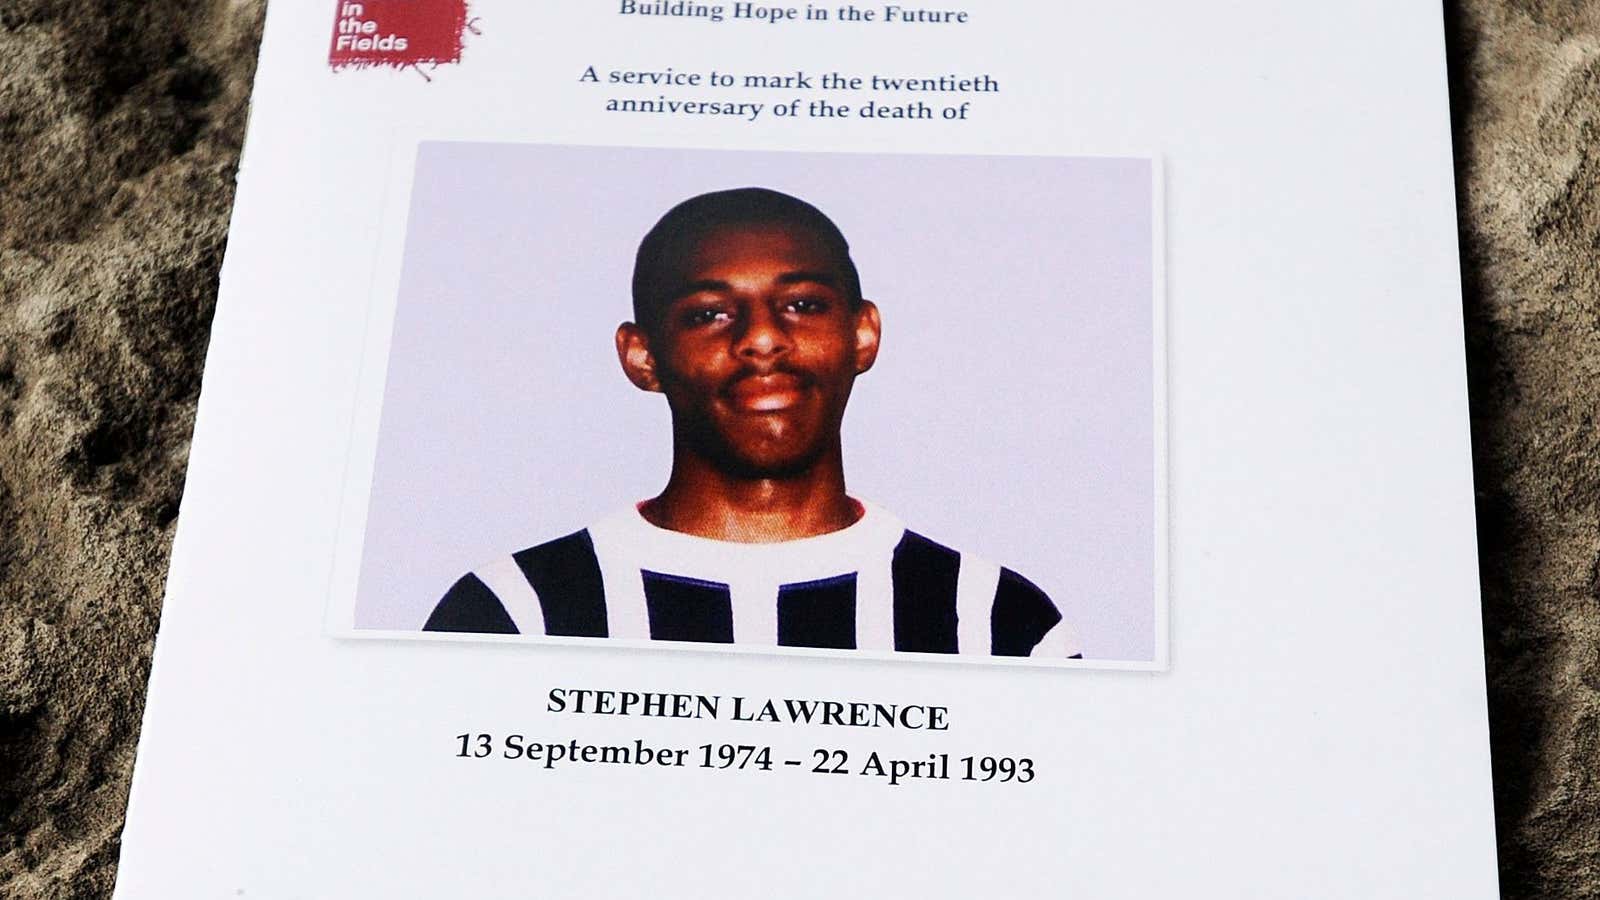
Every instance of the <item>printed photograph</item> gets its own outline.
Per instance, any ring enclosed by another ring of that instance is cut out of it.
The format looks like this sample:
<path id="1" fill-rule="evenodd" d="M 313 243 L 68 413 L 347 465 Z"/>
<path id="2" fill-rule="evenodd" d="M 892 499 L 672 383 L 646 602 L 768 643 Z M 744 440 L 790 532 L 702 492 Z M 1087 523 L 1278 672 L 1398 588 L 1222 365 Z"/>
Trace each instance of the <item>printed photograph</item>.
<path id="1" fill-rule="evenodd" d="M 418 147 L 353 608 L 355 631 L 810 653 L 1057 663 L 1154 663 L 1164 657 L 1160 320 L 1156 169 L 1150 159 L 780 153 L 425 142 Z"/>

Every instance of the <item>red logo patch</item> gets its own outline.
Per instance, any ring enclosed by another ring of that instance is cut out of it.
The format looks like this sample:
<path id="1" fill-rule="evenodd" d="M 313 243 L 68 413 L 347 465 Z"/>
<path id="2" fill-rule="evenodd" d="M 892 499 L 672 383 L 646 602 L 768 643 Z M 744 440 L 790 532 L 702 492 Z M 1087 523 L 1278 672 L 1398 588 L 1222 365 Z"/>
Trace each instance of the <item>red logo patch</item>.
<path id="1" fill-rule="evenodd" d="M 404 67 L 428 64 L 456 63 L 460 60 L 464 35 L 469 26 L 465 0 L 338 0 L 329 57 L 332 68 L 384 66 Z"/>

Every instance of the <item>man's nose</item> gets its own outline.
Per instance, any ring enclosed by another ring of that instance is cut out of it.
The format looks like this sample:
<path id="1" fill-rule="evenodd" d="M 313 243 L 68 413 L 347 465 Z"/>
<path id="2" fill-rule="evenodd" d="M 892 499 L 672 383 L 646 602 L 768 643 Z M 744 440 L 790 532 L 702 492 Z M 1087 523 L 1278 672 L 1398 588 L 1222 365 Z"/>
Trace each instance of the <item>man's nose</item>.
<path id="1" fill-rule="evenodd" d="M 792 339 L 782 318 L 763 304 L 757 304 L 745 318 L 742 328 L 736 334 L 734 352 L 737 357 L 762 357 L 780 355 L 792 349 Z"/>

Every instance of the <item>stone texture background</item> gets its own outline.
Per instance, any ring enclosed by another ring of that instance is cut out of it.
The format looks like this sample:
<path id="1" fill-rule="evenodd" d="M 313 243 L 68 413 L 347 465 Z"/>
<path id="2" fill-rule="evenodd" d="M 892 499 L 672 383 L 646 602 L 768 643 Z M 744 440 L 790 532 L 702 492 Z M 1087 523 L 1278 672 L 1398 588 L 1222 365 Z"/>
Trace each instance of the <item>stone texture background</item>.
<path id="1" fill-rule="evenodd" d="M 1450 5 L 1448 21 L 1479 538 L 1494 775 L 1503 892 L 1506 897 L 1600 897 L 1600 428 L 1600 74 L 1600 3 L 1593 0 L 1466 0 Z"/>
<path id="2" fill-rule="evenodd" d="M 261 0 L 0 0 L 0 897 L 106 898 L 113 882 L 124 806 L 215 291 L 262 14 Z M 1505 897 L 1600 898 L 1600 322 L 1600 0 L 1461 0 L 1444 5 L 1452 75 L 1492 739 L 1503 890 Z"/>

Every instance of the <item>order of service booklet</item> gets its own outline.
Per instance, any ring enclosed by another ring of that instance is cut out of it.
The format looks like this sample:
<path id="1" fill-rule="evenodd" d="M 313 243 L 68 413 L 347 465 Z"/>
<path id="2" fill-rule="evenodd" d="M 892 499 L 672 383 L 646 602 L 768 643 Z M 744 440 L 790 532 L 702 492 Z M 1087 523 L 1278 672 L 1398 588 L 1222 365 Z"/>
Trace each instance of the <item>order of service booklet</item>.
<path id="1" fill-rule="evenodd" d="M 191 897 L 1495 897 L 1496 886 L 1442 24 L 1435 3 L 1107 3 L 966 0 L 954 6 L 665 0 L 279 0 L 269 13 L 125 832 L 119 898 Z"/>

